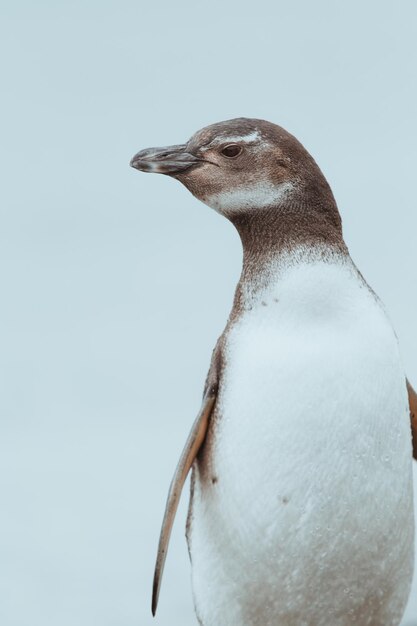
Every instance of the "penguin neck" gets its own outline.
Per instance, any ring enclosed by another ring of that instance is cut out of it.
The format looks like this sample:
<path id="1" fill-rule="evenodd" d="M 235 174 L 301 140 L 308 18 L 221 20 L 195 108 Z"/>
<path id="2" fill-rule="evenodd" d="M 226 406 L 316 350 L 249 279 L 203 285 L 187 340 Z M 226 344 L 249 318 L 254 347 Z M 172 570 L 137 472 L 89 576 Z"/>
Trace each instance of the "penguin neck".
<path id="1" fill-rule="evenodd" d="M 331 214 L 318 210 L 307 210 L 303 207 L 287 205 L 243 212 L 230 219 L 240 234 L 243 250 L 243 266 L 235 296 L 234 307 L 237 311 L 247 308 L 256 296 L 272 282 L 276 283 L 282 273 L 288 268 L 298 264 L 316 262 L 343 262 L 350 258 L 343 237 L 340 217 L 335 205 Z"/>

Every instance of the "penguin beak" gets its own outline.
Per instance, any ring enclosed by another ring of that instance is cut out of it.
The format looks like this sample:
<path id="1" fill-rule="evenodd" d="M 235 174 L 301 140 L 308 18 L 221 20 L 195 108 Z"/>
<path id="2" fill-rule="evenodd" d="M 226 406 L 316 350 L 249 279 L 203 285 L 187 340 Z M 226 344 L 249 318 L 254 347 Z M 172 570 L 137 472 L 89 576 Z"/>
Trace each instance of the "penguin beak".
<path id="1" fill-rule="evenodd" d="M 174 146 L 155 148 L 148 148 L 137 153 L 130 162 L 130 165 L 136 169 L 144 172 L 159 173 L 173 176 L 186 170 L 202 162 L 202 160 L 187 152 L 185 145 L 174 145 Z"/>

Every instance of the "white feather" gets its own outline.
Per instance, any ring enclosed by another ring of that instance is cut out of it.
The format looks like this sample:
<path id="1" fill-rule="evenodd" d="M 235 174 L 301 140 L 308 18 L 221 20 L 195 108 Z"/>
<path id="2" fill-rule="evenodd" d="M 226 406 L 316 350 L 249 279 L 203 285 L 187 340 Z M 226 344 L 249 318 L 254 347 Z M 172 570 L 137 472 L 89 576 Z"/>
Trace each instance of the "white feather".
<path id="1" fill-rule="evenodd" d="M 203 626 L 298 626 L 399 625 L 409 592 L 413 565 L 413 523 L 410 428 L 405 379 L 394 332 L 381 307 L 349 262 L 291 264 L 275 272 L 264 291 L 247 296 L 247 312 L 231 329 L 227 339 L 226 362 L 219 399 L 212 471 L 218 482 L 196 474 L 190 542 L 196 607 Z"/>
<path id="2" fill-rule="evenodd" d="M 293 186 L 292 182 L 287 182 L 277 185 L 267 180 L 263 180 L 257 183 L 252 183 L 246 186 L 235 187 L 230 190 L 208 196 L 204 200 L 205 203 L 219 212 L 225 215 L 230 215 L 234 213 L 244 212 L 248 209 L 267 208 L 273 206 L 279 206 L 286 197 L 291 193 Z"/>

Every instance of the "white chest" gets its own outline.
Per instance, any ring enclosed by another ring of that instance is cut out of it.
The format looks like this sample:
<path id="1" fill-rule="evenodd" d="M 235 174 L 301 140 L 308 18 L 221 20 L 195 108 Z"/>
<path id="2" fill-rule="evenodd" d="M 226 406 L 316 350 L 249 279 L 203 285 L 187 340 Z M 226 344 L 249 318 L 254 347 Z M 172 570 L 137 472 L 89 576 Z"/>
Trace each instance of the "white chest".
<path id="1" fill-rule="evenodd" d="M 196 602 L 205 624 L 328 624 L 331 611 L 344 610 L 340 619 L 333 613 L 332 624 L 348 624 L 355 618 L 363 625 L 369 617 L 393 625 L 405 601 L 411 570 L 413 524 L 411 496 L 411 449 L 405 383 L 394 333 L 378 303 L 349 267 L 321 264 L 291 269 L 251 300 L 251 307 L 231 329 L 227 339 L 224 374 L 219 395 L 212 460 L 212 480 L 197 473 L 193 506 L 191 545 Z M 399 524 L 404 530 L 402 537 L 393 539 L 393 533 Z M 387 568 L 396 572 L 394 580 L 383 575 Z M 224 619 L 224 611 L 230 611 L 229 621 Z M 390 596 L 390 609 L 383 604 Z"/>

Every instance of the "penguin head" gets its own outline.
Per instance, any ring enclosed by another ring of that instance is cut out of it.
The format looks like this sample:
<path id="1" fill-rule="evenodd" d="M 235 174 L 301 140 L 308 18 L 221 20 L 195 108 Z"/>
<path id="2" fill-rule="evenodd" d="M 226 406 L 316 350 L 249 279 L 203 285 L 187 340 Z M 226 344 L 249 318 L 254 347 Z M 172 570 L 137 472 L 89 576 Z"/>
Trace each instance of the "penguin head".
<path id="1" fill-rule="evenodd" d="M 186 144 L 160 148 L 150 148 L 137 153 L 131 161 L 131 166 L 142 171 L 166 174 L 181 181 L 194 196 L 231 220 L 245 214 L 262 214 L 264 209 L 276 210 L 289 204 L 305 205 L 319 200 L 322 204 L 328 202 L 335 204 L 331 191 L 324 177 L 313 159 L 300 143 L 289 133 L 279 126 L 263 120 L 243 118 L 237 118 L 208 126 L 196 132 Z"/>

